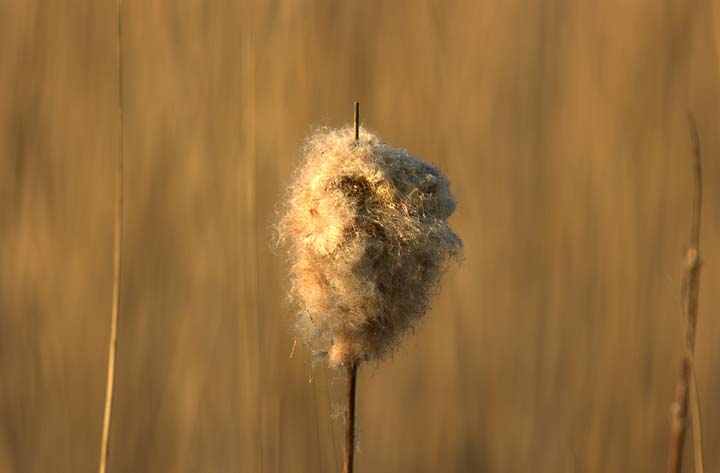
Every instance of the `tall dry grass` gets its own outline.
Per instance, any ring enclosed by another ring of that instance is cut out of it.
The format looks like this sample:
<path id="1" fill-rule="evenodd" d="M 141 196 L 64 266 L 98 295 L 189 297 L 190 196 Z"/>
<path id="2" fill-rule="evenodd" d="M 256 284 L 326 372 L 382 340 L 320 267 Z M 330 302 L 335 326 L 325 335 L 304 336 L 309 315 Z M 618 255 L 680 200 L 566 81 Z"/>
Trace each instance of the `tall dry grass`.
<path id="1" fill-rule="evenodd" d="M 311 364 L 299 347 L 291 360 L 283 270 L 267 245 L 276 206 L 293 164 L 293 154 L 312 125 L 346 123 L 348 102 L 362 101 L 365 118 L 384 138 L 442 166 L 460 205 L 451 223 L 465 242 L 465 265 L 447 275 L 430 317 L 400 353 L 378 370 L 365 369 L 358 384 L 358 471 L 648 472 L 662 469 L 666 460 L 668 400 L 672 395 L 684 324 L 677 273 L 685 243 L 690 187 L 685 110 L 695 110 L 706 156 L 702 296 L 696 352 L 708 471 L 720 465 L 720 416 L 717 341 L 720 325 L 711 315 L 720 307 L 719 183 L 718 92 L 720 80 L 708 3 L 671 1 L 547 2 L 418 2 L 125 2 L 126 225 L 122 339 L 132 342 L 119 356 L 110 471 L 234 471 L 263 472 L 339 471 L 343 423 L 326 415 L 342 402 L 342 376 Z M 0 472 L 95 471 L 101 422 L 112 269 L 113 186 L 116 141 L 115 5 L 81 0 L 71 4 L 32 1 L 0 3 L 0 271 Z"/>
<path id="2" fill-rule="evenodd" d="M 682 286 L 682 305 L 685 317 L 685 344 L 681 359 L 681 374 L 675 390 L 675 397 L 671 405 L 670 433 L 671 433 L 668 451 L 668 473 L 678 473 L 682 472 L 685 439 L 688 423 L 692 428 L 692 436 L 694 467 L 694 473 L 704 473 L 704 457 L 702 435 L 702 424 L 694 355 L 698 316 L 700 277 L 702 262 L 699 248 L 703 197 L 701 144 L 694 115 L 688 113 L 688 124 L 692 153 L 691 153 L 693 173 L 693 193 L 690 226 L 690 235 L 686 255 Z M 688 416 L 688 406 L 690 411 L 690 416 Z"/>
<path id="3" fill-rule="evenodd" d="M 122 27 L 123 16 L 122 0 L 117 0 L 117 41 L 116 48 L 117 70 L 117 100 L 118 122 L 117 162 L 114 193 L 115 197 L 113 260 L 112 296 L 109 340 L 108 345 L 107 378 L 104 409 L 103 414 L 99 465 L 98 469 L 99 473 L 106 473 L 109 454 L 112 412 L 116 374 L 118 337 L 118 330 L 120 315 L 121 286 L 122 282 L 122 256 L 124 217 L 124 132 L 123 68 Z"/>

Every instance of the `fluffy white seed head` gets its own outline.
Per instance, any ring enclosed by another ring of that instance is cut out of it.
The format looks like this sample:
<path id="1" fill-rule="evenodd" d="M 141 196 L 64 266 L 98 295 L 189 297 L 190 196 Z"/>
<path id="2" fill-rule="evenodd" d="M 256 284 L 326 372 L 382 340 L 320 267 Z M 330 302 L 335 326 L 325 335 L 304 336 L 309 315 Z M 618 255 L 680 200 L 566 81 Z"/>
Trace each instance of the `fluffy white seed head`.
<path id="1" fill-rule="evenodd" d="M 448 226 L 447 220 L 455 208 L 455 202 L 449 191 L 449 183 L 436 166 L 410 156 L 406 151 L 385 145 L 378 136 L 361 128 L 358 143 L 354 138 L 354 130 L 349 127 L 335 130 L 323 129 L 308 139 L 299 168 L 289 189 L 283 215 L 278 226 L 279 241 L 288 249 L 291 266 L 291 296 L 299 308 L 297 324 L 300 335 L 316 353 L 327 356 L 332 366 L 381 358 L 396 347 L 399 340 L 427 311 L 431 294 L 449 258 L 460 253 L 462 242 Z"/>

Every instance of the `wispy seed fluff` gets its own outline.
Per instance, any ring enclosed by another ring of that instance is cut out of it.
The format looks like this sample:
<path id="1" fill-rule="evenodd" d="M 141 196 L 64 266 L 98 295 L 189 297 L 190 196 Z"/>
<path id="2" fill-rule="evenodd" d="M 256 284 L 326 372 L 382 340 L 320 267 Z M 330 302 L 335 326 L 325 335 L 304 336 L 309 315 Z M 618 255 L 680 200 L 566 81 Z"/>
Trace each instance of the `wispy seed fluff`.
<path id="1" fill-rule="evenodd" d="M 354 138 L 354 129 L 348 127 L 335 130 L 322 129 L 306 141 L 301 162 L 289 189 L 283 215 L 278 226 L 279 241 L 288 249 L 291 266 L 291 297 L 300 309 L 297 322 L 300 337 L 306 341 L 316 354 L 327 356 L 331 366 L 380 359 L 395 348 L 399 340 L 428 310 L 431 293 L 450 257 L 457 255 L 462 247 L 461 239 L 448 227 L 447 220 L 457 206 L 449 190 L 449 183 L 436 166 L 410 156 L 406 151 L 385 145 L 378 136 L 361 128 L 358 143 Z"/>

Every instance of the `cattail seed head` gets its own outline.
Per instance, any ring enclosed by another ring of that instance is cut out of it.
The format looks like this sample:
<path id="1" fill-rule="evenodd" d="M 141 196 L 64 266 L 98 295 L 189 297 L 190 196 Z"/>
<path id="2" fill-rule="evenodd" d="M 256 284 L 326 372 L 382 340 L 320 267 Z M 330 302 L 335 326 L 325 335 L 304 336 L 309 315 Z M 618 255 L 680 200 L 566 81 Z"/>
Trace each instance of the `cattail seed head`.
<path id="1" fill-rule="evenodd" d="M 459 254 L 462 243 L 446 223 L 456 204 L 449 190 L 449 183 L 437 167 L 408 155 L 406 151 L 385 145 L 378 136 L 361 128 L 358 142 L 351 127 L 334 130 L 323 129 L 308 139 L 300 165 L 288 192 L 283 215 L 278 226 L 278 239 L 288 250 L 291 266 L 291 297 L 300 309 L 297 324 L 301 336 L 316 353 L 326 355 L 332 366 L 381 358 L 396 347 L 399 340 L 427 311 L 432 290 L 450 258 Z"/>

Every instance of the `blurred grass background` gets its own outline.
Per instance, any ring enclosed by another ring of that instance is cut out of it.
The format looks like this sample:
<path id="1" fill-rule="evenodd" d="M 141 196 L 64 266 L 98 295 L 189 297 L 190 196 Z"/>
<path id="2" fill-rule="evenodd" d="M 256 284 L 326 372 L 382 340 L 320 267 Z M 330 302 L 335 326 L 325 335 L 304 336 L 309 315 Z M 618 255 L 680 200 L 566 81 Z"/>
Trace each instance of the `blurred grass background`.
<path id="1" fill-rule="evenodd" d="M 118 371 L 110 457 L 111 472 L 336 472 L 341 462 L 341 374 L 312 362 L 302 346 L 290 360 L 292 308 L 284 302 L 288 282 L 282 259 L 270 246 L 274 214 L 303 139 L 315 126 L 351 123 L 353 100 L 361 101 L 363 122 L 390 142 L 443 167 L 460 205 L 451 222 L 465 241 L 465 263 L 447 274 L 426 323 L 390 361 L 362 368 L 358 392 L 359 472 L 660 472 L 666 460 L 668 409 L 679 370 L 683 324 L 679 295 L 684 246 L 688 238 L 692 180 L 686 110 L 696 114 L 703 150 L 706 187 L 701 249 L 704 254 L 697 353 L 708 471 L 720 466 L 720 348 L 720 252 L 719 73 L 715 36 L 720 17 L 709 1 L 397 1 L 124 1 L 126 215 Z M 114 2 L 0 1 L 0 472 L 94 472 L 98 460 L 112 289 L 113 175 L 117 153 L 116 11 Z"/>

